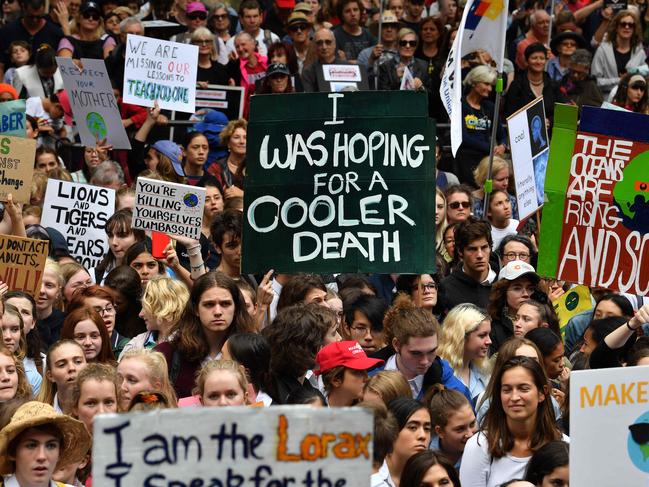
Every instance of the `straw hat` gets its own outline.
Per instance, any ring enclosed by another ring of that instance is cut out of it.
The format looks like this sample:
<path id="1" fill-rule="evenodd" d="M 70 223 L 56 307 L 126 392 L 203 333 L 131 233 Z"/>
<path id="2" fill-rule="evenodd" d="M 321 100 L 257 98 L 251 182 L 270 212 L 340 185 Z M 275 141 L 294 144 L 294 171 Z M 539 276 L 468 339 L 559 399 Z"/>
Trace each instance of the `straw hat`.
<path id="1" fill-rule="evenodd" d="M 56 412 L 51 405 L 35 401 L 31 401 L 20 406 L 16 411 L 9 422 L 0 432 L 0 475 L 8 475 L 13 473 L 13 462 L 9 459 L 8 450 L 9 444 L 23 432 L 30 428 L 42 425 L 52 424 L 58 427 L 63 437 L 57 468 L 65 466 L 82 459 L 87 453 L 91 445 L 91 438 L 83 423 L 68 416 Z"/>

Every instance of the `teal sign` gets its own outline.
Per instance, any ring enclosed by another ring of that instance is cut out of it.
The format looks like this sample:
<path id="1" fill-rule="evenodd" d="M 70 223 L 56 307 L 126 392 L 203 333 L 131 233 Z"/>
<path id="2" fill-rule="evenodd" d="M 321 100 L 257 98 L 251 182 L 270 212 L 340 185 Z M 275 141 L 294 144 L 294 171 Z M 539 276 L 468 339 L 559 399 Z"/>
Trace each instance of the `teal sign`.
<path id="1" fill-rule="evenodd" d="M 427 113 L 426 93 L 403 91 L 271 95 L 254 96 L 251 101 L 244 203 L 245 220 L 242 247 L 244 273 L 264 272 L 271 268 L 284 273 L 310 272 L 319 273 L 345 272 L 416 273 L 433 272 L 435 268 L 435 128 Z"/>
<path id="2" fill-rule="evenodd" d="M 12 100 L 14 101 L 0 102 L 0 134 L 4 135 L 20 137 L 26 137 L 26 125 L 25 104 L 25 100 Z"/>

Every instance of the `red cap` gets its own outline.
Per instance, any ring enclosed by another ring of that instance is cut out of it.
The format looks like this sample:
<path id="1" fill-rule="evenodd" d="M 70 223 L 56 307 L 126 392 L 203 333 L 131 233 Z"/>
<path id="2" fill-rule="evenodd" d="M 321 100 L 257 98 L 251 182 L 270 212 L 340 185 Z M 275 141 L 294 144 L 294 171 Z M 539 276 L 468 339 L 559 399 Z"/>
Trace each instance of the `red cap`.
<path id="1" fill-rule="evenodd" d="M 314 372 L 320 374 L 338 366 L 342 366 L 357 370 L 367 370 L 384 363 L 381 359 L 368 358 L 361 346 L 355 341 L 342 341 L 328 344 L 319 351 L 315 359 L 319 365 L 319 369 Z"/>
<path id="2" fill-rule="evenodd" d="M 278 8 L 287 9 L 293 9 L 295 6 L 295 0 L 275 0 L 275 2 Z"/>

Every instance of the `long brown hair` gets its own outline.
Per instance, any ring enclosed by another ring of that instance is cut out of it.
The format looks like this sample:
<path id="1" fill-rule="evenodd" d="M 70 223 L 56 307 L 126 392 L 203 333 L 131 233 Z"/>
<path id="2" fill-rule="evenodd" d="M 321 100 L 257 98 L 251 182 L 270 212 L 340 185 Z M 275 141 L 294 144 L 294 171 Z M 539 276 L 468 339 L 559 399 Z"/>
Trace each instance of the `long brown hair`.
<path id="1" fill-rule="evenodd" d="M 102 341 L 101 348 L 98 355 L 92 362 L 111 363 L 116 360 L 112 351 L 111 342 L 109 335 L 103 320 L 99 314 L 92 308 L 82 307 L 74 310 L 66 317 L 62 328 L 60 337 L 63 339 L 69 339 L 74 340 L 75 333 L 75 329 L 78 323 L 85 320 L 91 320 L 96 326 L 100 334 Z"/>
<path id="2" fill-rule="evenodd" d="M 533 381 L 539 392 L 545 395 L 545 399 L 538 404 L 535 423 L 530 432 L 530 448 L 533 452 L 549 442 L 561 439 L 561 434 L 555 424 L 556 419 L 548 390 L 548 379 L 542 366 L 536 361 L 528 357 L 516 356 L 507 361 L 493 378 L 493 385 L 490 406 L 484 419 L 483 427 L 488 443 L 488 449 L 492 457 L 501 458 L 514 447 L 514 437 L 508 427 L 506 414 L 504 410 L 501 398 L 502 379 L 505 372 L 520 366 L 528 371 L 532 377 Z"/>
<path id="3" fill-rule="evenodd" d="M 4 355 L 12 359 L 14 363 L 18 377 L 18 381 L 16 393 L 14 397 L 20 399 L 24 398 L 31 399 L 32 395 L 32 391 L 31 386 L 26 376 L 22 360 L 20 359 L 5 346 L 4 343 L 0 343 L 0 354 Z"/>

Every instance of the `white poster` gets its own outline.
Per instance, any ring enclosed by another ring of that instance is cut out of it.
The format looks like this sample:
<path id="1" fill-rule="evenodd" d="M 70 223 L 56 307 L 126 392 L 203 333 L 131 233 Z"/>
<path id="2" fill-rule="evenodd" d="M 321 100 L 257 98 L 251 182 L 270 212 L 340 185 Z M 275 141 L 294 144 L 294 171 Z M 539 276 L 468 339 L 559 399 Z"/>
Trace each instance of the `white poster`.
<path id="1" fill-rule="evenodd" d="M 512 115 L 507 119 L 508 129 L 519 214 L 519 220 L 524 220 L 535 212 L 544 202 L 544 185 L 549 153 L 549 140 L 546 126 L 543 99 L 539 97 Z"/>
<path id="2" fill-rule="evenodd" d="M 122 124 L 121 117 L 104 61 L 97 59 L 82 59 L 82 71 L 74 64 L 71 58 L 63 57 L 56 57 L 57 62 L 70 103 L 82 143 L 87 146 L 94 147 L 98 141 L 105 140 L 116 149 L 131 149 L 130 141 Z"/>
<path id="3" fill-rule="evenodd" d="M 360 82 L 362 79 L 360 69 L 358 65 L 329 64 L 327 65 L 323 65 L 323 75 L 325 81 L 335 82 L 339 81 L 354 82 Z"/>
<path id="4" fill-rule="evenodd" d="M 127 40 L 124 75 L 123 96 L 124 102 L 143 106 L 152 107 L 157 99 L 160 108 L 191 113 L 195 112 L 196 85 L 198 57 L 198 47 L 194 45 L 160 40 L 148 37 L 133 35 L 128 35 Z"/>
<path id="5" fill-rule="evenodd" d="M 71 255 L 88 269 L 96 267 L 109 250 L 105 228 L 105 222 L 113 215 L 115 204 L 115 190 L 86 184 L 49 179 L 43 206 L 41 225 L 45 227 L 51 227 L 59 231 L 65 238 Z"/>
<path id="6" fill-rule="evenodd" d="M 224 407 L 169 409 L 146 413 L 110 414 L 96 416 L 93 427 L 92 470 L 93 484 L 103 487 L 146 486 L 224 486 L 294 487 L 303 486 L 356 487 L 369 485 L 371 472 L 373 419 L 371 411 L 363 408 L 317 408 L 294 406 L 281 406 L 272 408 Z"/>
<path id="7" fill-rule="evenodd" d="M 139 177 L 136 182 L 136 193 L 132 224 L 133 228 L 148 230 L 154 230 L 166 234 L 183 236 L 198 240 L 200 236 L 205 200 L 205 188 Z"/>
<path id="8" fill-rule="evenodd" d="M 649 366 L 636 366 L 571 372 L 570 380 L 570 487 L 607 487 L 616 486 L 649 487 Z"/>

